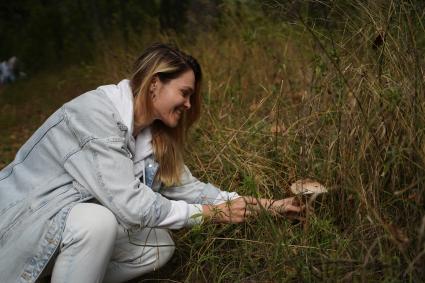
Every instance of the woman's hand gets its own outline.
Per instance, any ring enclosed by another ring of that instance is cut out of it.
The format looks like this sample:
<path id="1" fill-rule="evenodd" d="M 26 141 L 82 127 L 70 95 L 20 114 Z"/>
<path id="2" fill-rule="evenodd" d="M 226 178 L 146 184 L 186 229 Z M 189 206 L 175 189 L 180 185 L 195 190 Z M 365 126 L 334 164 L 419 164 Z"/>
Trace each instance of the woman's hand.
<path id="1" fill-rule="evenodd" d="M 246 219 L 255 215 L 259 212 L 264 210 L 275 214 L 288 214 L 297 215 L 301 213 L 305 208 L 296 198 L 292 197 L 279 200 L 262 199 L 258 199 L 251 197 L 239 197 L 239 198 L 217 205 L 203 205 L 203 215 L 217 223 L 240 223 L 246 221 Z"/>
<path id="2" fill-rule="evenodd" d="M 273 200 L 261 199 L 262 205 L 264 202 L 263 206 L 272 212 L 280 214 L 297 214 L 303 212 L 305 208 L 305 206 L 300 204 L 299 200 L 297 198 L 293 197 L 283 199 L 279 200 Z"/>
<path id="3" fill-rule="evenodd" d="M 256 213 L 259 209 L 257 199 L 250 197 L 240 197 L 233 200 L 217 205 L 203 205 L 203 214 L 205 218 L 210 219 L 214 222 L 219 223 L 240 223 L 245 221 L 251 215 Z"/>

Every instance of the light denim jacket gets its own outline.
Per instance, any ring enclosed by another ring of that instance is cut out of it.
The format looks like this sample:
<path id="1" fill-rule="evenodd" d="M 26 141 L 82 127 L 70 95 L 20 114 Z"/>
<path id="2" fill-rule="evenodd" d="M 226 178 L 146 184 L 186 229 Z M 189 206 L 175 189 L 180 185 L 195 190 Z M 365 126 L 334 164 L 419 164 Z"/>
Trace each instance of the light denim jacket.
<path id="1" fill-rule="evenodd" d="M 220 190 L 209 184 L 202 183 L 192 176 L 186 167 L 183 173 L 181 186 L 169 188 L 156 187 L 155 192 L 137 178 L 133 161 L 135 142 L 129 129 L 125 126 L 111 100 L 100 89 L 86 93 L 65 104 L 48 118 L 44 123 L 19 150 L 13 162 L 0 171 L 0 282 L 35 282 L 60 243 L 68 211 L 77 203 L 95 199 L 114 213 L 121 225 L 129 229 L 136 229 L 144 227 L 154 227 L 163 221 L 170 209 L 170 199 L 183 200 L 189 203 L 210 203 L 220 194 Z M 152 165 L 138 170 L 145 170 L 146 183 L 151 186 L 158 166 L 151 156 L 143 163 Z"/>

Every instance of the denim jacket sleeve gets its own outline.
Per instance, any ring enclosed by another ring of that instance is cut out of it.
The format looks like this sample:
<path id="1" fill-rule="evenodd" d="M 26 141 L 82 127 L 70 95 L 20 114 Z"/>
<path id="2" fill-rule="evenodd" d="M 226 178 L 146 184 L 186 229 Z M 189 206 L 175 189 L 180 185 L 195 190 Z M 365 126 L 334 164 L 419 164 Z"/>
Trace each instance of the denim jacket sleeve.
<path id="1" fill-rule="evenodd" d="M 181 176 L 181 182 L 179 186 L 162 187 L 159 192 L 168 198 L 178 200 L 183 200 L 188 203 L 195 204 L 217 204 L 216 200 L 218 199 L 221 193 L 228 193 L 222 191 L 213 185 L 209 183 L 203 183 L 193 176 L 187 166 L 185 166 Z"/>
<path id="2" fill-rule="evenodd" d="M 64 106 L 68 125 L 70 130 L 77 139 L 79 144 L 75 151 L 66 159 L 64 166 L 68 173 L 73 177 L 76 182 L 87 190 L 103 205 L 109 208 L 116 216 L 119 222 L 126 228 L 149 227 L 154 227 L 166 217 L 171 207 L 171 201 L 154 192 L 134 176 L 133 161 L 126 142 L 126 131 L 122 131 L 117 125 L 117 120 L 112 119 L 115 111 L 109 102 L 95 93 L 90 95 L 83 96 L 69 104 Z"/>

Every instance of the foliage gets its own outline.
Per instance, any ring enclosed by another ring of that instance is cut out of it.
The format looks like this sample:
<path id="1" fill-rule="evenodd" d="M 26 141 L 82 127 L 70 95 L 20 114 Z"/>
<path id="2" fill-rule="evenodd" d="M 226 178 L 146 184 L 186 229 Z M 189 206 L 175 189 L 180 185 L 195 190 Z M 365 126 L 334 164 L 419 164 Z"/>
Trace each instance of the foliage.
<path id="1" fill-rule="evenodd" d="M 301 222 L 264 214 L 241 225 L 217 225 L 209 223 L 175 233 L 177 251 L 171 262 L 159 272 L 147 275 L 137 281 L 166 279 L 190 282 L 318 282 L 327 281 L 420 282 L 425 279 L 425 203 L 424 90 L 424 7 L 421 1 L 314 1 L 302 3 L 295 8 L 283 1 L 269 1 L 265 6 L 253 1 L 224 1 L 218 6 L 220 15 L 212 25 L 201 27 L 200 32 L 187 27 L 190 34 L 161 33 L 158 27 L 143 27 L 143 38 L 136 32 L 129 30 L 127 43 L 109 38 L 97 45 L 93 64 L 81 65 L 54 74 L 50 72 L 9 87 L 0 94 L 2 137 L 1 161 L 6 164 L 31 131 L 22 133 L 22 129 L 32 130 L 62 102 L 99 83 L 115 82 L 128 73 L 128 65 L 147 43 L 153 41 L 172 41 L 199 59 L 205 75 L 203 94 L 204 102 L 202 119 L 192 132 L 187 149 L 187 163 L 197 177 L 238 193 L 274 198 L 289 196 L 289 184 L 297 179 L 310 178 L 318 180 L 330 189 L 330 193 L 314 203 L 315 210 L 306 214 L 306 220 Z M 191 26 L 197 18 L 192 16 L 188 21 Z"/>

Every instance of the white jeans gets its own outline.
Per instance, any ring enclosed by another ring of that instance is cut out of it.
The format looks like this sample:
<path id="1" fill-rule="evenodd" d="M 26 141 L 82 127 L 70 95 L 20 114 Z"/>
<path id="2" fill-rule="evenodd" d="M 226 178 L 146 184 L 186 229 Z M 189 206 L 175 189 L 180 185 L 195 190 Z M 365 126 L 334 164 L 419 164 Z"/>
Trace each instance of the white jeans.
<path id="1" fill-rule="evenodd" d="M 79 203 L 72 208 L 67 219 L 65 228 L 57 256 L 50 263 L 44 274 L 51 274 L 51 282 L 55 283 L 76 282 L 86 283 L 97 282 L 125 282 L 141 275 L 155 270 L 164 265 L 171 257 L 174 252 L 174 243 L 167 229 L 147 228 L 134 232 L 129 233 L 121 226 L 117 222 L 115 217 L 111 211 L 105 207 L 94 203 Z"/>

